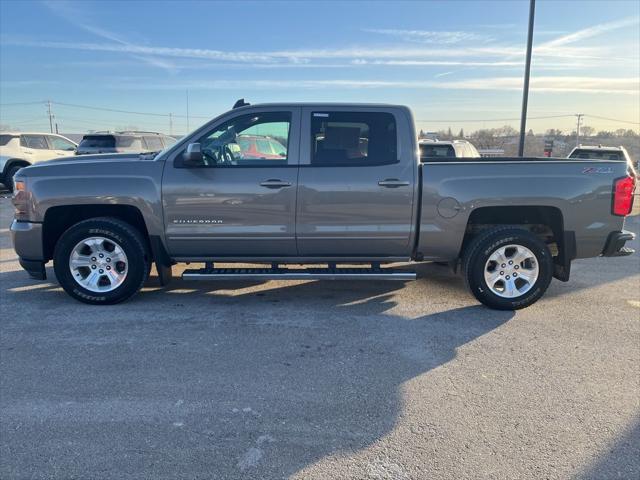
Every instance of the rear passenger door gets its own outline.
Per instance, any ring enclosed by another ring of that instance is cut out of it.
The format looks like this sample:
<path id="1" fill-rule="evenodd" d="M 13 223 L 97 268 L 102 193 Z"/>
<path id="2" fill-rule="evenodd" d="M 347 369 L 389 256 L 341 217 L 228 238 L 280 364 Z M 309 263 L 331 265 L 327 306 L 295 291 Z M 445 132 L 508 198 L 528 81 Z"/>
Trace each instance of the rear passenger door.
<path id="1" fill-rule="evenodd" d="M 54 153 L 50 149 L 45 135 L 41 134 L 26 134 L 21 136 L 21 145 L 24 156 L 26 160 L 33 164 L 42 161 L 54 158 L 55 157 Z"/>
<path id="2" fill-rule="evenodd" d="M 413 209 L 416 168 L 416 153 L 407 147 L 415 143 L 407 136 L 412 124 L 394 109 L 356 109 L 344 107 L 323 108 L 303 108 L 302 138 L 297 207 L 297 241 L 299 254 L 305 256 L 331 256 L 370 257 L 409 256 L 411 251 L 410 239 L 413 233 Z"/>

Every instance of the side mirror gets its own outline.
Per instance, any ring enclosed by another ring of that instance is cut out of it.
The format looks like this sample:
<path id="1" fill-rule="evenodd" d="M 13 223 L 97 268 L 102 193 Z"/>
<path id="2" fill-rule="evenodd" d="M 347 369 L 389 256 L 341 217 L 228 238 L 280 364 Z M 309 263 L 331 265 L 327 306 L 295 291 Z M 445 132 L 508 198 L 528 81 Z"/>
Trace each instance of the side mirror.
<path id="1" fill-rule="evenodd" d="M 187 146 L 186 152 L 183 155 L 183 161 L 184 165 L 191 166 L 200 166 L 204 164 L 204 158 L 202 152 L 200 143 L 192 143 Z"/>

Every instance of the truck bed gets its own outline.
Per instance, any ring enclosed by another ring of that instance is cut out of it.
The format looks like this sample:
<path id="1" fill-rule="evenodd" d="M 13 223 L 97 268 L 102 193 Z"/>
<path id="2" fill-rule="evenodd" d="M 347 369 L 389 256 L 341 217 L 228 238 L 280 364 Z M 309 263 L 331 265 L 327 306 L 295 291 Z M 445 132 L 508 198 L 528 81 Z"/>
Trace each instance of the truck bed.
<path id="1" fill-rule="evenodd" d="M 416 251 L 426 259 L 440 260 L 458 258 L 470 220 L 478 217 L 491 218 L 491 209 L 506 208 L 530 212 L 559 216 L 562 230 L 580 239 L 576 244 L 575 258 L 590 257 L 600 255 L 610 232 L 622 230 L 625 218 L 611 214 L 613 181 L 625 176 L 628 167 L 625 161 L 552 158 L 503 157 L 482 159 L 457 159 L 453 161 L 426 161 L 419 166 L 422 189 L 420 208 L 420 228 Z M 503 218 L 496 218 L 496 223 L 504 223 Z"/>

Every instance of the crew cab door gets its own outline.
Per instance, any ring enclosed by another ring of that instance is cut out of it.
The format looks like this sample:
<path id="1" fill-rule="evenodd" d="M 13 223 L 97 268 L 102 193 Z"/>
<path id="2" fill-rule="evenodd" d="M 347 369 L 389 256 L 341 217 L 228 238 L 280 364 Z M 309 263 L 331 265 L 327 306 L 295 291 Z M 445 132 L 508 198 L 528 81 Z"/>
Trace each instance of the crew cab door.
<path id="1" fill-rule="evenodd" d="M 167 160 L 163 176 L 162 193 L 167 246 L 172 257 L 247 257 L 292 256 L 297 255 L 295 239 L 295 211 L 298 161 L 300 108 L 254 108 L 228 114 L 206 131 L 197 133 L 188 143 L 200 143 L 204 158 L 204 165 L 190 166 L 182 161 L 185 147 Z M 265 142 L 279 146 L 280 151 L 262 151 L 260 146 Z"/>
<path id="2" fill-rule="evenodd" d="M 391 108 L 320 107 L 303 109 L 301 156 L 298 191 L 297 220 L 298 252 L 304 256 L 344 256 L 355 257 L 374 256 L 387 257 L 392 256 L 407 257 L 411 254 L 414 231 L 414 195 L 416 185 L 417 157 L 410 147 L 416 143 L 408 136 L 413 124 L 401 111 Z"/>

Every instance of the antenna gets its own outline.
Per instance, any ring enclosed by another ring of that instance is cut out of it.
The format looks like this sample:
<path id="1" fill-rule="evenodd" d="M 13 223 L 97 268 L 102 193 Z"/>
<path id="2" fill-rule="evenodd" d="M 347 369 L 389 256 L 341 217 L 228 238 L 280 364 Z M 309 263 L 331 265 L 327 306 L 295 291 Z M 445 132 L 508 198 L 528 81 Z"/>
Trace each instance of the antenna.
<path id="1" fill-rule="evenodd" d="M 245 102 L 244 98 L 240 98 L 242 99 L 237 100 L 233 106 L 233 110 L 234 109 L 250 105 L 248 102 Z"/>

